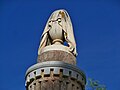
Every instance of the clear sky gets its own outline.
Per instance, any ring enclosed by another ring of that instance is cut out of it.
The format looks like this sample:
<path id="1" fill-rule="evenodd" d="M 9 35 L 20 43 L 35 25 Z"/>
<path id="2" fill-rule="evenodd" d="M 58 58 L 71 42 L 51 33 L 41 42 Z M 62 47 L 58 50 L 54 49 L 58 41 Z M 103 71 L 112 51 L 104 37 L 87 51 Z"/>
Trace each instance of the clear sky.
<path id="1" fill-rule="evenodd" d="M 77 58 L 77 66 L 83 70 L 86 74 L 87 77 L 90 77 L 98 80 L 103 84 L 107 85 L 107 90 L 120 90 L 120 85 L 119 87 L 120 81 L 120 1 L 118 0 L 0 0 L 0 90 L 25 90 L 25 86 L 24 85 L 25 81 L 24 76 L 25 78 L 25 73 L 28 67 L 36 63 L 37 55 L 37 51 L 39 46 L 40 38 L 41 35 L 48 19 L 48 18 L 53 11 L 57 9 L 66 9 L 70 15 L 71 17 L 74 29 L 75 39 L 76 37 L 78 55 Z"/>

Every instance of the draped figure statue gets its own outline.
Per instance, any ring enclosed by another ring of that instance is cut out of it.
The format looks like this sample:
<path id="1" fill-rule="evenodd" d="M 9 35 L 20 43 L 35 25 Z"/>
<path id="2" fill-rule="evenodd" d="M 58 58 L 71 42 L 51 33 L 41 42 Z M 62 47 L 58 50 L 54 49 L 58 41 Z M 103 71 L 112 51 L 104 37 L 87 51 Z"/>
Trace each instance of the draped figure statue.
<path id="1" fill-rule="evenodd" d="M 45 47 L 49 45 L 54 45 L 52 44 L 60 45 L 64 45 L 69 48 L 69 51 L 75 56 L 77 55 L 76 48 L 76 44 L 73 31 L 73 27 L 71 22 L 70 17 L 67 12 L 68 11 L 62 10 L 57 10 L 53 12 L 48 20 L 42 35 L 41 38 L 40 46 L 39 47 L 38 51 L 38 55 L 40 54 L 40 50 Z M 64 44 L 67 43 L 67 45 Z"/>

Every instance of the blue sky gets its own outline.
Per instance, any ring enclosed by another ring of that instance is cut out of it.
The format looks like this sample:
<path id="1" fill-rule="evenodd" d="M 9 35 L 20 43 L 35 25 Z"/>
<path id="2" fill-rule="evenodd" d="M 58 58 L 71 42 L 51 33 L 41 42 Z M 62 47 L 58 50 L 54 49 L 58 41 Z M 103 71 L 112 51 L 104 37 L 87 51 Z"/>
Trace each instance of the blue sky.
<path id="1" fill-rule="evenodd" d="M 118 0 L 40 0 L 1 0 L 0 3 L 0 62 L 0 90 L 25 90 L 25 85 L 24 87 L 25 79 L 24 81 L 25 73 L 28 67 L 36 63 L 37 55 L 37 51 L 39 46 L 40 38 L 48 18 L 53 11 L 57 9 L 66 9 L 69 13 L 71 17 L 74 28 L 74 32 L 77 44 L 77 49 L 78 53 L 77 60 L 77 66 L 83 70 L 86 74 L 87 77 L 90 77 L 98 80 L 103 84 L 107 85 L 107 90 L 120 90 L 120 85 L 119 87 L 120 81 L 120 1 Z"/>

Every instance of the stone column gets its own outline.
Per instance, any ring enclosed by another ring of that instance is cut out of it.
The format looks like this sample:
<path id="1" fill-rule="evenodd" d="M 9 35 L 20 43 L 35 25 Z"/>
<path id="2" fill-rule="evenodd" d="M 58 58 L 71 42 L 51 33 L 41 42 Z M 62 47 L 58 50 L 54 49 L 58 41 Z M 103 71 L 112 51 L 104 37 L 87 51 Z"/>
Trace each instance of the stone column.
<path id="1" fill-rule="evenodd" d="M 38 63 L 32 66 L 27 70 L 26 75 L 26 90 L 84 90 L 85 88 L 86 81 L 86 77 L 83 71 L 76 67 L 76 60 L 75 56 L 70 53 L 65 46 L 61 45 L 56 46 L 52 45 L 53 46 L 48 46 L 43 49 L 41 53 L 38 57 Z"/>
<path id="2" fill-rule="evenodd" d="M 37 64 L 34 65 L 29 68 L 28 69 L 25 77 L 26 81 L 25 86 L 26 84 L 26 90 L 84 90 L 85 88 L 86 81 L 86 77 L 83 71 L 76 67 L 76 54 L 77 56 L 76 44 L 74 36 L 72 24 L 70 18 L 70 17 L 67 12 L 68 11 L 62 10 L 56 10 L 55 13 L 54 11 L 48 20 L 42 35 L 41 38 L 40 47 L 39 45 L 38 53 Z"/>

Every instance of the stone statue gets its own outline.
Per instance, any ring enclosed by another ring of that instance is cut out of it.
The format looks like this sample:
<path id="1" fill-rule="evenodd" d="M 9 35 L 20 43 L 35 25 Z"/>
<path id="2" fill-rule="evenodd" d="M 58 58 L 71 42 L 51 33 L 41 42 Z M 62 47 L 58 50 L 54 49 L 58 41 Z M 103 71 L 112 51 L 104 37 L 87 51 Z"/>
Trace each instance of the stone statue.
<path id="1" fill-rule="evenodd" d="M 76 48 L 76 44 L 74 36 L 73 31 L 72 23 L 71 22 L 70 17 L 66 11 L 64 10 L 57 10 L 53 12 L 48 20 L 48 21 L 45 27 L 44 31 L 42 35 L 40 44 L 38 52 L 38 56 L 42 48 L 46 47 L 46 46 L 55 44 L 56 45 L 64 45 L 65 41 L 67 43 L 66 47 L 68 47 L 70 52 L 75 56 L 77 55 Z"/>

